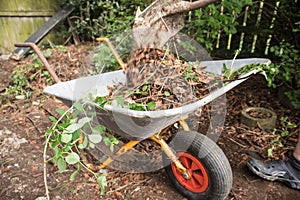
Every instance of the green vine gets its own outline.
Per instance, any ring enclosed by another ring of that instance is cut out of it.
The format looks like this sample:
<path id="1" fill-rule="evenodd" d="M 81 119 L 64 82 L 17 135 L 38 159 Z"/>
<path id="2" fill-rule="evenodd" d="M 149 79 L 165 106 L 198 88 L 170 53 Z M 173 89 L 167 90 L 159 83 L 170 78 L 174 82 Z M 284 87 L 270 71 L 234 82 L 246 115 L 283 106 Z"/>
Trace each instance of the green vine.
<path id="1" fill-rule="evenodd" d="M 56 112 L 62 116 L 58 119 L 52 116 L 49 118 L 53 123 L 52 127 L 46 132 L 46 142 L 45 151 L 51 149 L 54 155 L 49 159 L 44 162 L 52 161 L 57 166 L 60 173 L 65 172 L 68 166 L 76 166 L 76 170 L 70 175 L 70 180 L 73 181 L 80 170 L 84 169 L 93 174 L 96 179 L 101 190 L 101 195 L 104 194 L 105 187 L 107 186 L 106 177 L 106 173 L 95 172 L 89 169 L 85 162 L 81 158 L 81 150 L 95 148 L 95 145 L 103 141 L 105 145 L 109 146 L 110 150 L 114 151 L 114 146 L 118 144 L 119 142 L 106 128 L 105 126 L 97 124 L 95 119 L 97 113 L 93 110 L 92 106 L 82 101 L 76 101 L 71 108 L 66 111 L 60 109 L 56 109 Z M 103 106 L 106 102 L 102 102 Z"/>

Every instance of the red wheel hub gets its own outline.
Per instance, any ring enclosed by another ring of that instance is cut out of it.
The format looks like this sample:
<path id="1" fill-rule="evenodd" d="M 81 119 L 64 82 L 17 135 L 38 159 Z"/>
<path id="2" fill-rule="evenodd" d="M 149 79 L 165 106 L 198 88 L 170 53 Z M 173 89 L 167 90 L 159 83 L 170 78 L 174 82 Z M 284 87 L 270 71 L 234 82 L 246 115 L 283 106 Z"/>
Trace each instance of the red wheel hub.
<path id="1" fill-rule="evenodd" d="M 192 192 L 199 193 L 203 192 L 207 189 L 209 184 L 209 180 L 208 175 L 204 167 L 198 159 L 192 155 L 186 152 L 176 153 L 179 157 L 179 159 L 182 164 L 187 170 L 190 175 L 190 179 L 188 179 L 184 178 L 183 174 L 177 169 L 174 163 L 171 164 L 171 167 L 174 174 L 178 182 L 187 189 L 191 191 Z"/>

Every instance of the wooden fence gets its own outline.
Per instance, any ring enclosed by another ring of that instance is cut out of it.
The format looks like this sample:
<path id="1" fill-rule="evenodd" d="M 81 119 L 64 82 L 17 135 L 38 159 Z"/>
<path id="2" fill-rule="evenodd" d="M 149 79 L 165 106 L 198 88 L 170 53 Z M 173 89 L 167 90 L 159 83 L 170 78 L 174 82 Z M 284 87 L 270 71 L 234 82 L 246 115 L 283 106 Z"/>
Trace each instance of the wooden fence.
<path id="1" fill-rule="evenodd" d="M 23 42 L 32 34 L 42 26 L 54 13 L 57 7 L 56 0 L 0 0 L 0 54 L 10 52 L 14 50 L 14 44 L 18 42 Z"/>

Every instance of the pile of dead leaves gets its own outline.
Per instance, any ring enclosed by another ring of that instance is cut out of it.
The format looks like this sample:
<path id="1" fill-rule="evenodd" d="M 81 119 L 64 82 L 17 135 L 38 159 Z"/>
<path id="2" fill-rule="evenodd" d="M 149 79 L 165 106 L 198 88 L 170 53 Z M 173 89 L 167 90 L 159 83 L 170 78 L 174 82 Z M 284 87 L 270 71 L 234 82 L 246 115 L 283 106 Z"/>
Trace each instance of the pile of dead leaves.
<path id="1" fill-rule="evenodd" d="M 163 50 L 147 48 L 134 51 L 130 60 L 124 70 L 126 77 L 126 84 L 119 84 L 109 88 L 110 90 L 109 101 L 111 102 L 115 101 L 118 106 L 125 107 L 135 110 L 160 110 L 176 108 L 196 101 L 208 95 L 219 82 L 221 78 L 215 75 L 204 71 L 205 66 L 202 66 L 198 63 L 189 63 L 177 58 L 173 54 Z"/>

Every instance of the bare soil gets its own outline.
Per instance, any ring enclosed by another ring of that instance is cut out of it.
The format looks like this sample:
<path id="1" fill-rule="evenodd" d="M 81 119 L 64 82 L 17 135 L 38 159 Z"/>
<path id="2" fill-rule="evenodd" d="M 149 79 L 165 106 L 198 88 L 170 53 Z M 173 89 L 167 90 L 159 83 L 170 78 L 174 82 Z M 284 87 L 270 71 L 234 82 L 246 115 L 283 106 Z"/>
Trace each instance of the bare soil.
<path id="1" fill-rule="evenodd" d="M 28 99 L 18 100 L 11 96 L 2 96 L 11 79 L 13 69 L 17 66 L 32 62 L 32 58 L 28 57 L 19 62 L 11 60 L 0 62 L 0 90 L 1 94 L 0 127 L 0 200 L 17 200 L 21 199 L 32 200 L 39 200 L 46 199 L 43 176 L 43 151 L 45 143 L 44 133 L 51 125 L 49 115 L 55 115 L 54 108 L 66 108 L 61 102 L 53 97 L 43 94 L 42 89 L 47 86 L 47 82 L 42 78 L 32 83 L 30 87 L 34 93 Z M 291 121 L 299 125 L 300 119 L 299 111 L 284 107 L 278 98 L 276 91 L 267 87 L 263 77 L 255 75 L 234 89 L 227 93 L 227 112 L 225 125 L 218 143 L 225 153 L 231 165 L 233 172 L 233 187 L 227 199 L 234 200 L 272 199 L 300 199 L 300 192 L 289 188 L 280 183 L 263 180 L 249 172 L 245 165 L 249 155 L 261 157 L 265 159 L 273 159 L 284 158 L 287 152 L 293 150 L 297 140 L 299 130 L 294 130 L 286 140 L 283 147 L 275 149 L 272 158 L 267 158 L 267 150 L 271 146 L 270 142 L 276 137 L 271 132 L 264 131 L 258 128 L 248 128 L 240 123 L 240 114 L 242 109 L 249 106 L 264 107 L 275 111 L 279 118 L 287 115 Z M 66 173 L 60 174 L 54 165 L 47 163 L 47 181 L 52 199 L 64 200 L 87 199 L 133 199 L 166 200 L 185 199 L 173 189 L 167 179 L 163 169 L 156 172 L 146 173 L 126 173 L 110 170 L 108 172 L 108 184 L 105 195 L 100 196 L 99 188 L 94 178 L 87 172 L 80 173 L 72 183 L 69 179 L 69 175 L 73 172 L 71 167 Z M 78 46 L 69 46 L 67 52 L 63 53 L 56 50 L 49 59 L 50 64 L 54 67 L 62 81 L 74 79 L 88 66 L 84 66 L 90 49 L 90 44 Z M 206 127 L 209 120 L 205 114 L 199 119 L 200 126 Z"/>

